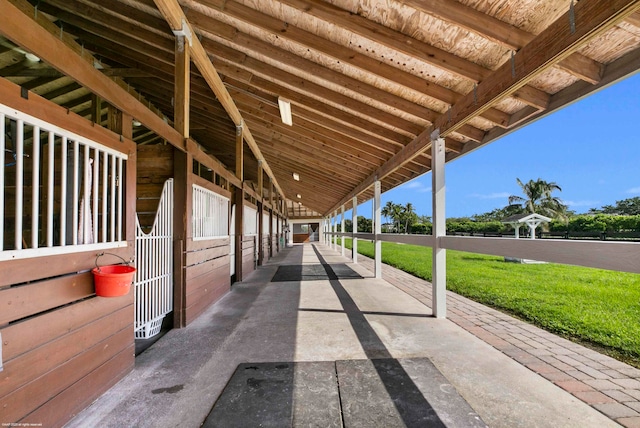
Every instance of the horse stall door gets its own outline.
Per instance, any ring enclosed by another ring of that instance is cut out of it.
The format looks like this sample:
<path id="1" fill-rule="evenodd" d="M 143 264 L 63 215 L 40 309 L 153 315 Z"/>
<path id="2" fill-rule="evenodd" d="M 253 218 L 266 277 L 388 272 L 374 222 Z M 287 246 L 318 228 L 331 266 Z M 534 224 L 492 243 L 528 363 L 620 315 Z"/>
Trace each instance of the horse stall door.
<path id="1" fill-rule="evenodd" d="M 153 225 L 149 233 L 145 233 L 141 227 L 138 218 L 136 218 L 136 252 L 135 305 L 135 339 L 148 339 L 160 333 L 163 319 L 168 314 L 173 311 L 173 178 L 165 182 Z"/>

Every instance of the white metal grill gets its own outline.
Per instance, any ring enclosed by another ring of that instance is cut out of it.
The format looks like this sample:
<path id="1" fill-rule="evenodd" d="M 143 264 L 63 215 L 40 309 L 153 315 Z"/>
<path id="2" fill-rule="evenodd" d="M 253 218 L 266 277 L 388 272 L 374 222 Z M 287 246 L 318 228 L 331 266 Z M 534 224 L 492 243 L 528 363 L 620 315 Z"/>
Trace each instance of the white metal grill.
<path id="1" fill-rule="evenodd" d="M 135 338 L 150 338 L 160 332 L 163 318 L 173 310 L 173 179 L 169 179 L 165 183 L 154 222 L 151 231 L 146 235 L 142 230 L 136 217 L 136 254 L 135 301 Z"/>
<path id="2" fill-rule="evenodd" d="M 42 120 L 0 104 L 0 153 L 4 154 L 0 167 L 0 206 L 0 260 L 5 260 L 122 247 L 127 245 L 123 238 L 123 188 L 121 184 L 127 155 Z"/>
<path id="3" fill-rule="evenodd" d="M 192 198 L 193 200 L 193 206 L 192 231 L 194 240 L 209 239 L 229 236 L 229 199 L 207 189 L 193 184 Z"/>

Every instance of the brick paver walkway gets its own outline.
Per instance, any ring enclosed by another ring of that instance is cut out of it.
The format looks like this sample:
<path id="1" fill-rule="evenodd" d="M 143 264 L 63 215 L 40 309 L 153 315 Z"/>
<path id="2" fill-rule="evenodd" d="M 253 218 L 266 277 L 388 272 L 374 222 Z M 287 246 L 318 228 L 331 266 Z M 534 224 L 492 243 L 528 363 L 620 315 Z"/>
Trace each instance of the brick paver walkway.
<path id="1" fill-rule="evenodd" d="M 640 370 L 600 353 L 552 334 L 532 325 L 448 291 L 447 296 L 447 318 L 487 343 L 596 409 L 625 427 L 640 427 Z M 431 284 L 427 282 L 388 265 L 384 265 L 382 272 L 383 279 L 412 296 L 427 306 L 431 308 Z M 359 255 L 357 262 L 373 273 L 374 268 L 372 259 Z"/>

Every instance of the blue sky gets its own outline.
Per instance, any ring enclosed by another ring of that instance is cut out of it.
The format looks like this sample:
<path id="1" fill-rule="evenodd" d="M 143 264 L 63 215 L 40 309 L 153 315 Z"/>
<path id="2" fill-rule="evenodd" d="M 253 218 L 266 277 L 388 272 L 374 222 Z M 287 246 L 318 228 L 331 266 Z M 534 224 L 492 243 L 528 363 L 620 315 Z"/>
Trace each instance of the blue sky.
<path id="1" fill-rule="evenodd" d="M 508 135 L 473 152 L 448 163 L 446 167 L 446 217 L 459 217 L 482 213 L 506 206 L 508 195 L 521 194 L 515 178 L 525 181 L 539 178 L 557 183 L 563 190 L 554 194 L 562 199 L 570 208 L 578 213 L 620 200 L 640 195 L 640 74 L 636 74 Z M 431 215 L 431 174 L 427 173 L 403 185 L 382 194 L 382 204 L 391 201 L 402 204 L 412 203 L 419 215 Z M 358 206 L 358 214 L 371 218 L 371 200 Z"/>

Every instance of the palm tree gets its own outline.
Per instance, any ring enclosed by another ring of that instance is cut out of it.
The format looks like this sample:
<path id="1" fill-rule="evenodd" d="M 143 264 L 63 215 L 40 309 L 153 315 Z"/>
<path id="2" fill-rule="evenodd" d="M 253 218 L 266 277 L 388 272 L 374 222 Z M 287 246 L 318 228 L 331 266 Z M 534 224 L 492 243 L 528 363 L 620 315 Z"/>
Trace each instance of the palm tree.
<path id="1" fill-rule="evenodd" d="M 414 207 L 413 207 L 412 203 L 408 202 L 403 208 L 403 218 L 405 222 L 405 233 L 409 233 L 409 227 L 413 222 L 415 219 L 416 215 Z"/>
<path id="2" fill-rule="evenodd" d="M 548 182 L 540 179 L 536 180 L 530 180 L 524 184 L 518 177 L 517 182 L 526 197 L 515 195 L 510 195 L 508 200 L 510 205 L 521 205 L 525 212 L 542 214 L 554 218 L 562 218 L 566 215 L 567 207 L 559 198 L 552 196 L 552 192 L 556 190 L 560 191 L 562 190 L 558 184 L 554 182 Z"/>
<path id="3" fill-rule="evenodd" d="M 399 204 L 392 204 L 391 216 L 394 222 L 394 229 L 397 234 L 399 231 L 400 225 L 402 220 L 403 206 Z"/>
<path id="4" fill-rule="evenodd" d="M 385 219 L 385 223 L 388 223 L 389 219 L 391 216 L 393 212 L 393 208 L 394 204 L 392 201 L 388 201 L 385 205 L 381 210 L 381 214 Z"/>

